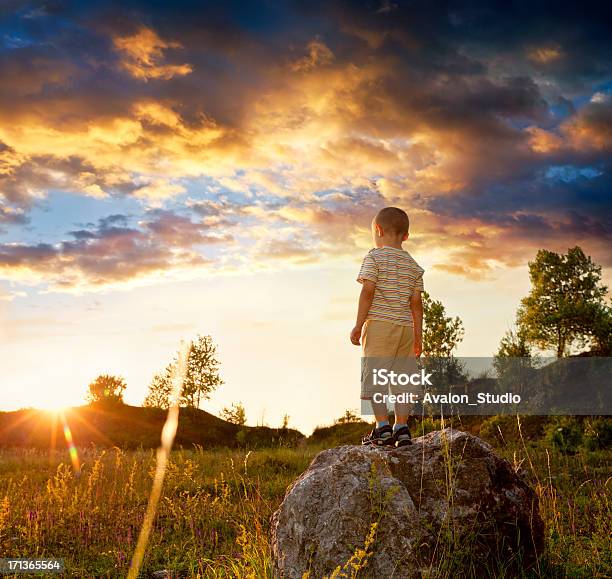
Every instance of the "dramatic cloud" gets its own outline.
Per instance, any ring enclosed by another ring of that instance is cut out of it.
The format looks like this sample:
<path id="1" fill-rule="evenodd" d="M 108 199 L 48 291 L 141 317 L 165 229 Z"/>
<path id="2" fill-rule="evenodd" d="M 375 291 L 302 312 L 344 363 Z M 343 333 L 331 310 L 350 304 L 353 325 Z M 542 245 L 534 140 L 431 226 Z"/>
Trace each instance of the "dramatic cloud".
<path id="1" fill-rule="evenodd" d="M 34 245 L 11 243 L 0 245 L 0 269 L 6 278 L 31 283 L 44 280 L 56 289 L 74 290 L 86 286 L 91 287 L 112 285 L 161 273 L 167 270 L 177 270 L 191 268 L 201 268 L 209 263 L 195 248 L 231 241 L 229 236 L 222 237 L 211 233 L 206 225 L 192 221 L 187 217 L 163 210 L 152 210 L 146 214 L 146 218 L 135 227 L 129 227 L 127 216 L 113 215 L 99 220 L 97 225 L 69 232 L 72 238 L 57 244 L 42 243 Z"/>
<path id="2" fill-rule="evenodd" d="M 5 232 L 0 253 L 3 275 L 69 288 L 124 283 L 211 262 L 224 267 L 309 262 L 357 255 L 368 243 L 368 225 L 374 211 L 388 203 L 406 207 L 411 215 L 413 242 L 421 253 L 434 257 L 435 267 L 464 276 L 487 276 L 500 267 L 524 264 L 540 246 L 562 251 L 578 242 L 597 259 L 609 265 L 612 103 L 612 47 L 603 12 L 532 6 L 526 11 L 505 3 L 446 7 L 425 2 L 317 2 L 259 6 L 231 2 L 208 7 L 188 1 L 157 5 L 133 0 L 122 6 L 86 2 L 75 4 L 59 1 L 39 11 L 27 1 L 0 12 L 0 194 L 0 232 Z M 57 244 L 23 236 L 18 244 L 10 236 L 51 193 L 59 190 L 109 205 L 132 199 L 141 212 L 137 225 L 103 223 L 76 232 L 72 221 L 60 224 L 65 240 Z M 215 242 L 230 237 L 236 241 L 226 247 Z M 201 247 L 217 246 L 214 257 Z"/>

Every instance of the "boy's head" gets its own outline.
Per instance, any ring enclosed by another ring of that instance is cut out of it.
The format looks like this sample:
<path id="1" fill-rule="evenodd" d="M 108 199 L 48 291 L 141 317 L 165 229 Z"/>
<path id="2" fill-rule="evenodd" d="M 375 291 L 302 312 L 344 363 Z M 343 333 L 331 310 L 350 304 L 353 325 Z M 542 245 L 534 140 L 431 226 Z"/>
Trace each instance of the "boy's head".
<path id="1" fill-rule="evenodd" d="M 405 211 L 395 207 L 386 207 L 379 211 L 372 222 L 372 231 L 373 241 L 376 247 L 381 247 L 386 244 L 393 243 L 400 243 L 404 241 L 408 238 L 409 224 L 408 216 Z"/>

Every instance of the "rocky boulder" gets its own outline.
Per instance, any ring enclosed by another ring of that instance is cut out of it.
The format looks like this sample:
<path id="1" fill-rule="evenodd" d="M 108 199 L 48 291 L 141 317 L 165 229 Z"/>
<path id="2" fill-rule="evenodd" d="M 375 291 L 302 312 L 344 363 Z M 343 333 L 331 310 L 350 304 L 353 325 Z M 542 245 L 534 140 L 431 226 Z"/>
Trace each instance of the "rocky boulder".
<path id="1" fill-rule="evenodd" d="M 272 518 L 272 545 L 276 577 L 301 578 L 308 572 L 313 579 L 331 574 L 339 567 L 342 572 L 360 567 L 360 576 L 383 578 L 432 576 L 438 573 L 451 577 L 469 569 L 486 577 L 503 567 L 506 573 L 531 566 L 543 548 L 544 530 L 535 493 L 513 470 L 510 464 L 497 456 L 489 444 L 467 433 L 446 428 L 416 439 L 411 446 L 389 449 L 349 445 L 327 450 L 318 454 L 308 468 L 289 488 L 281 505 Z"/>

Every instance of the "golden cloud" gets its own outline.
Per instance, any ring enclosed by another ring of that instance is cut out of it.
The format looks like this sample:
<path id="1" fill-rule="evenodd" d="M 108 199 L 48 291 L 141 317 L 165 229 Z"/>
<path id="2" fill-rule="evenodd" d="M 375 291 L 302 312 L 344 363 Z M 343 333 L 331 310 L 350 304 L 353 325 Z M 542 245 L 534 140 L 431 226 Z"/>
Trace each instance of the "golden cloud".
<path id="1" fill-rule="evenodd" d="M 317 67 L 326 65 L 332 63 L 334 59 L 333 53 L 324 43 L 319 40 L 313 40 L 308 45 L 308 55 L 291 63 L 290 67 L 292 71 L 296 72 L 305 71 L 309 71 Z"/>
<path id="2" fill-rule="evenodd" d="M 183 76 L 191 73 L 194 67 L 185 63 L 176 65 L 163 63 L 164 53 L 169 49 L 178 49 L 182 47 L 181 43 L 170 41 L 163 41 L 154 30 L 143 26 L 135 34 L 115 37 L 113 41 L 114 47 L 121 56 L 121 66 L 133 77 L 141 80 L 158 79 L 168 80 L 176 76 Z"/>
<path id="3" fill-rule="evenodd" d="M 528 143 L 532 150 L 537 153 L 541 153 L 545 154 L 553 152 L 562 148 L 563 144 L 563 140 L 561 137 L 554 133 L 538 127 L 526 127 L 526 132 L 529 136 Z"/>
<path id="4" fill-rule="evenodd" d="M 147 184 L 137 189 L 133 193 L 133 195 L 140 198 L 144 198 L 151 202 L 154 205 L 160 205 L 160 202 L 166 199 L 182 193 L 186 191 L 185 187 L 162 179 L 158 179 Z"/>
<path id="5" fill-rule="evenodd" d="M 589 150 L 604 151 L 612 149 L 612 102 L 607 99 L 598 98 L 587 105 L 582 109 L 578 115 L 568 120 L 562 127 L 563 132 L 572 147 L 578 150 L 589 151 Z"/>

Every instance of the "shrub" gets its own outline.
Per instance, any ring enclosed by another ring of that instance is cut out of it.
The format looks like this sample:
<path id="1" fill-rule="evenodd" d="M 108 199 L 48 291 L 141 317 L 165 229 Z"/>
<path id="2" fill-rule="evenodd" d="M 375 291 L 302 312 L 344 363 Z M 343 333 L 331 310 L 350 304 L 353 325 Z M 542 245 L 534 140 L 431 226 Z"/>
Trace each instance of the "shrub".
<path id="1" fill-rule="evenodd" d="M 563 454 L 575 454 L 582 442 L 583 436 L 582 425 L 575 417 L 567 416 L 561 417 L 555 417 L 547 426 L 545 430 L 545 438 L 546 442 L 556 447 Z"/>
<path id="2" fill-rule="evenodd" d="M 527 440 L 539 440 L 542 436 L 544 427 L 548 422 L 546 417 L 540 416 L 518 416 L 510 415 L 499 415 L 486 418 L 482 423 L 478 432 L 479 436 L 493 444 L 499 444 L 506 445 L 511 443 L 518 442 L 522 439 Z"/>
<path id="3" fill-rule="evenodd" d="M 603 417 L 599 417 L 585 420 L 584 427 L 583 444 L 586 449 L 590 451 L 608 449 L 612 443 L 612 419 Z"/>

